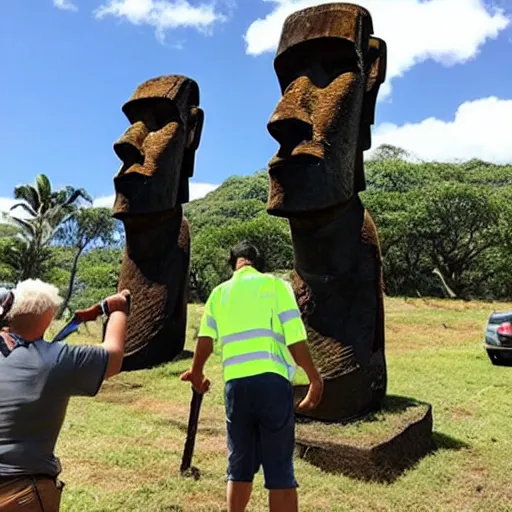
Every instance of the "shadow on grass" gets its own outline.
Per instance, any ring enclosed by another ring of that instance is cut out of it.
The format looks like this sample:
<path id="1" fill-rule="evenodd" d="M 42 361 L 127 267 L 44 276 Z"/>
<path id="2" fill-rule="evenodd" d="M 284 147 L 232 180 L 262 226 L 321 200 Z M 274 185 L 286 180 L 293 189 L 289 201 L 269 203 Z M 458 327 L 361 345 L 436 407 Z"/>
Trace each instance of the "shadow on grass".
<path id="1" fill-rule="evenodd" d="M 195 352 L 187 350 L 183 350 L 181 353 L 176 356 L 173 360 L 173 362 L 175 362 L 183 360 L 188 360 L 193 358 Z"/>
<path id="2" fill-rule="evenodd" d="M 183 370 L 173 370 L 171 371 L 166 371 L 165 376 L 168 377 L 179 377 L 183 374 Z"/>
<path id="3" fill-rule="evenodd" d="M 438 432 L 434 432 L 432 438 L 433 442 L 432 453 L 437 451 L 444 450 L 452 450 L 457 451 L 462 449 L 466 449 L 470 448 L 470 445 L 460 440 L 448 435 Z"/>
<path id="4" fill-rule="evenodd" d="M 182 432 L 186 434 L 188 430 L 188 426 L 187 422 L 172 419 L 160 418 L 154 418 L 152 421 L 155 425 L 165 427 L 173 427 Z M 221 435 L 225 435 L 225 428 L 217 427 L 213 427 L 205 426 L 200 420 L 198 424 L 198 432 L 207 435 L 211 435 L 216 436 Z"/>

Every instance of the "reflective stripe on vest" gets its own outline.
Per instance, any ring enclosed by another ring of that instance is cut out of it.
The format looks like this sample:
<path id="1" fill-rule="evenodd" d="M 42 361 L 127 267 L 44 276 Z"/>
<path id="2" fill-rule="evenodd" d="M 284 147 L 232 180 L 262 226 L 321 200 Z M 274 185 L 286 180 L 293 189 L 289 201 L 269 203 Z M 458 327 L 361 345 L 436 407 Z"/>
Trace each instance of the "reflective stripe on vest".
<path id="1" fill-rule="evenodd" d="M 279 334 L 266 329 L 255 329 L 250 331 L 224 337 L 222 344 L 222 359 L 226 380 L 243 376 L 253 373 L 275 372 L 292 381 L 295 369 L 286 359 L 285 354 L 288 350 L 283 337 Z"/>
<path id="2" fill-rule="evenodd" d="M 301 316 L 299 311 L 295 309 L 291 310 L 289 310 L 279 313 L 278 316 L 281 322 L 281 323 L 285 323 L 296 318 L 298 318 Z"/>
<path id="3" fill-rule="evenodd" d="M 226 381 L 233 379 L 270 372 L 279 374 L 286 379 L 292 381 L 295 369 L 290 365 L 286 361 L 283 357 L 273 353 L 264 351 L 259 351 L 233 356 L 228 358 L 223 361 L 224 376 Z"/>
<path id="4" fill-rule="evenodd" d="M 208 315 L 207 316 L 207 325 L 218 333 L 217 324 L 215 320 L 212 316 Z"/>
<path id="5" fill-rule="evenodd" d="M 275 371 L 287 379 L 292 380 L 295 369 L 282 356 L 269 351 L 259 350 L 251 350 L 250 345 L 243 348 L 248 348 L 250 352 L 225 357 L 225 350 L 223 350 L 223 364 L 226 379 L 237 377 L 239 372 L 227 369 L 243 363 L 261 363 L 261 366 L 252 366 L 255 372 L 260 370 Z M 227 345 L 239 342 L 247 342 L 253 340 L 258 340 L 256 345 L 260 348 L 262 344 L 269 344 L 275 342 L 282 346 L 282 350 L 277 346 L 280 352 L 287 349 L 284 336 L 269 329 L 253 329 L 221 337 L 221 344 L 223 348 Z M 271 368 L 263 368 L 264 365 L 270 361 L 273 363 Z M 245 373 L 248 369 L 239 369 Z M 275 368 L 277 363 L 280 368 Z"/>
<path id="6" fill-rule="evenodd" d="M 246 354 L 231 357 L 222 362 L 224 367 L 235 365 L 246 362 L 270 360 L 282 364 L 286 369 L 288 366 L 286 362 L 282 357 L 272 353 L 262 351 L 260 352 L 253 352 Z"/>
<path id="7" fill-rule="evenodd" d="M 221 338 L 221 343 L 223 346 L 230 343 L 264 337 L 270 337 L 279 343 L 285 344 L 285 340 L 284 336 L 269 329 L 253 329 L 245 331 L 228 335 Z"/>

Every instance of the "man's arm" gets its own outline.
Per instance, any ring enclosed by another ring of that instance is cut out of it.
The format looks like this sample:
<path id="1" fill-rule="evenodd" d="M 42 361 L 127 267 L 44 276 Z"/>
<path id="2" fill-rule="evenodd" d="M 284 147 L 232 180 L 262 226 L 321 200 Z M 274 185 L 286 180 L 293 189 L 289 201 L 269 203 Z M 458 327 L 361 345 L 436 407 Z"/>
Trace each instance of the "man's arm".
<path id="1" fill-rule="evenodd" d="M 106 329 L 105 339 L 103 345 L 108 354 L 108 362 L 105 374 L 105 379 L 108 379 L 118 374 L 121 369 L 124 356 L 127 318 L 126 312 L 121 311 L 114 311 L 109 317 Z"/>
<path id="2" fill-rule="evenodd" d="M 130 305 L 129 292 L 124 291 L 106 299 L 105 301 L 110 313 L 107 323 L 103 346 L 108 353 L 108 362 L 104 379 L 107 379 L 118 374 L 121 369 L 124 356 L 127 320 Z"/>
<path id="3" fill-rule="evenodd" d="M 307 334 L 294 293 L 290 285 L 282 280 L 278 279 L 276 283 L 277 300 L 279 309 L 278 316 L 282 325 L 285 337 L 285 341 L 292 356 L 296 364 L 302 368 L 306 373 L 310 383 L 308 392 L 305 398 L 297 407 L 299 410 L 311 409 L 316 407 L 320 401 L 323 393 L 323 381 L 311 358 L 307 343 Z"/>
<path id="4" fill-rule="evenodd" d="M 204 336 L 198 338 L 197 344 L 195 352 L 191 371 L 194 373 L 202 374 L 204 370 L 204 367 L 208 359 L 213 352 L 213 339 L 209 337 Z"/>
<path id="5" fill-rule="evenodd" d="M 312 360 L 306 341 L 302 341 L 291 345 L 288 347 L 297 365 L 303 368 L 307 375 L 310 382 L 310 386 L 307 394 L 303 401 L 296 407 L 300 410 L 314 409 L 318 405 L 322 397 L 323 391 L 323 380 L 315 366 Z"/>
<path id="6" fill-rule="evenodd" d="M 190 382 L 195 390 L 200 393 L 204 393 L 208 391 L 210 385 L 210 381 L 204 377 L 204 367 L 208 359 L 213 352 L 213 346 L 214 342 L 218 337 L 217 325 L 212 308 L 213 298 L 215 293 L 215 289 L 206 302 L 204 312 L 201 320 L 194 357 L 191 369 L 181 375 L 181 380 Z"/>

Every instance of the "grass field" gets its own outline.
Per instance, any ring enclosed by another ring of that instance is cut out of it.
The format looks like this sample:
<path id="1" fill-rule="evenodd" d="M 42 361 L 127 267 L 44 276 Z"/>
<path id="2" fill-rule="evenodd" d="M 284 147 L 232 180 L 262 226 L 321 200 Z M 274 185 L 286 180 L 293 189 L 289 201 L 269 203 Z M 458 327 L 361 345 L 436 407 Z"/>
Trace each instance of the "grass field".
<path id="1" fill-rule="evenodd" d="M 391 484 L 366 483 L 345 477 L 328 475 L 299 459 L 296 465 L 302 511 L 438 511 L 462 510 L 493 511 L 512 510 L 512 368 L 492 366 L 482 347 L 483 328 L 489 313 L 494 310 L 512 308 L 511 304 L 388 299 L 386 303 L 387 327 L 387 353 L 390 394 L 426 401 L 433 405 L 435 437 L 438 449 Z M 182 360 L 156 369 L 120 375 L 105 384 L 97 399 L 72 399 L 57 450 L 64 467 L 62 478 L 66 483 L 62 510 L 75 512 L 124 511 L 225 511 L 224 499 L 226 454 L 224 435 L 222 381 L 218 357 L 208 362 L 207 371 L 213 382 L 212 392 L 204 398 L 193 464 L 201 470 L 201 480 L 180 478 L 179 468 L 185 437 L 191 393 L 188 385 L 181 383 L 177 376 L 189 366 L 190 361 Z M 266 494 L 262 486 L 262 476 L 258 475 L 249 511 L 266 510 Z M 187 348 L 191 350 L 202 307 L 190 306 Z M 98 325 L 74 337 L 77 342 L 93 343 L 99 334 Z M 352 430 L 365 427 L 353 425 Z"/>

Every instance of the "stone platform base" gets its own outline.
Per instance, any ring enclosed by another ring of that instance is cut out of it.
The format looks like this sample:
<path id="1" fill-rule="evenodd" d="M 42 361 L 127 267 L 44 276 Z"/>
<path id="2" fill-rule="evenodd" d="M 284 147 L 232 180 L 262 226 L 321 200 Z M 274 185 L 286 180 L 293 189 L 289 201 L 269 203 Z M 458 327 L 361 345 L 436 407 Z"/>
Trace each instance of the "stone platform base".
<path id="1" fill-rule="evenodd" d="M 371 414 L 355 422 L 346 425 L 338 424 L 328 424 L 312 420 L 298 419 L 296 427 L 296 451 L 300 457 L 327 472 L 344 474 L 356 478 L 389 482 L 394 480 L 406 469 L 412 466 L 433 449 L 432 429 L 433 425 L 432 409 L 430 404 L 418 402 L 408 398 L 388 395 L 384 401 L 382 410 Z"/>

